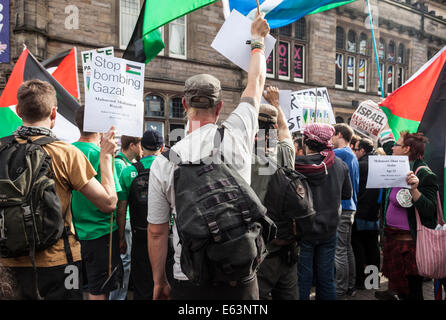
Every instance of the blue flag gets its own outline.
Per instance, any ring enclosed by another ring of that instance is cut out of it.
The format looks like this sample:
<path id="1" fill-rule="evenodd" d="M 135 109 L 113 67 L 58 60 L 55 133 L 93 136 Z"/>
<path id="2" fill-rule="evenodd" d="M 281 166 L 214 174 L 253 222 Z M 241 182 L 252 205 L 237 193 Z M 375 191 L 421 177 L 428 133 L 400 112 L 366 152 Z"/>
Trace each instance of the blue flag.
<path id="1" fill-rule="evenodd" d="M 328 10 L 357 0 L 354 0 L 283 0 L 260 0 L 260 11 L 265 13 L 265 17 L 267 20 L 271 29 L 282 27 L 287 25 L 299 19 L 308 14 L 316 13 Z M 256 1 L 252 0 L 223 0 L 223 9 L 226 18 L 234 8 L 235 9 L 244 15 L 252 19 L 255 17 L 257 8 Z"/>

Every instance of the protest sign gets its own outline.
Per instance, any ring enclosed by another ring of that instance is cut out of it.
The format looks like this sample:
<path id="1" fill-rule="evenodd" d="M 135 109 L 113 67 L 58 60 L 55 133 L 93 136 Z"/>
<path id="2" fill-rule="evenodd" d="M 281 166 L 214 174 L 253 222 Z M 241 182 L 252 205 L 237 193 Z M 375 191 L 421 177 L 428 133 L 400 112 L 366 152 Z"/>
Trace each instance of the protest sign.
<path id="1" fill-rule="evenodd" d="M 408 188 L 409 186 L 406 181 L 406 177 L 410 170 L 409 161 L 408 156 L 369 156 L 368 165 L 368 175 L 366 188 L 388 188 L 399 187 Z"/>
<path id="2" fill-rule="evenodd" d="M 114 56 L 114 48 L 112 47 L 105 47 L 107 48 L 103 48 L 86 51 L 81 52 L 82 66 L 83 70 L 84 86 L 84 92 L 88 91 L 90 87 L 91 69 L 92 54 L 95 52 L 109 56 Z"/>
<path id="3" fill-rule="evenodd" d="M 290 117 L 291 107 L 291 90 L 279 90 L 279 103 L 282 110 L 287 120 Z M 262 95 L 261 100 L 261 104 L 269 104 L 269 101 L 268 103 Z"/>
<path id="4" fill-rule="evenodd" d="M 143 100 L 144 78 L 145 64 L 109 56 L 93 52 L 91 63 L 91 68 L 90 89 L 86 91 L 85 102 L 84 131 L 91 132 L 106 132 L 113 124 L 120 135 L 127 135 L 137 137 L 142 137 L 144 112 Z"/>
<path id="5" fill-rule="evenodd" d="M 378 140 L 380 131 L 383 129 L 387 122 L 387 118 L 383 111 L 378 108 L 377 104 L 370 100 L 368 100 L 361 103 L 357 109 L 353 114 L 351 118 L 350 125 L 354 130 L 361 134 L 366 136 L 374 141 Z"/>
<path id="6" fill-rule="evenodd" d="M 334 124 L 336 123 L 333 112 L 327 89 L 325 88 L 317 88 L 318 97 L 316 103 L 316 88 L 311 89 L 307 89 L 294 92 L 291 93 L 291 109 L 290 116 L 288 119 L 289 128 L 291 132 L 303 131 L 306 125 L 312 123 L 321 123 Z"/>
<path id="7" fill-rule="evenodd" d="M 251 57 L 251 48 L 250 44 L 246 44 L 247 40 L 251 40 L 251 27 L 252 21 L 248 18 L 237 11 L 233 10 L 219 31 L 211 46 L 229 60 L 247 72 L 248 70 Z M 265 49 L 265 57 L 269 56 L 273 49 L 276 41 L 270 34 L 264 39 Z"/>

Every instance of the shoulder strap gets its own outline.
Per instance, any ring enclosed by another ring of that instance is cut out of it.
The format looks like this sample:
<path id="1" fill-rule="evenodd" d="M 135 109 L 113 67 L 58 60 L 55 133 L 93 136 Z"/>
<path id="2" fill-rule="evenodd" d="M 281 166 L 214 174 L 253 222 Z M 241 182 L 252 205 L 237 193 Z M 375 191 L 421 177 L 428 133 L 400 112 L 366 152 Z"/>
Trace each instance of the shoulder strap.
<path id="1" fill-rule="evenodd" d="M 138 175 L 139 175 L 150 169 L 145 169 L 145 168 L 141 162 L 139 160 L 138 162 L 131 164 L 136 168 Z"/>
<path id="2" fill-rule="evenodd" d="M 114 157 L 122 160 L 125 162 L 126 162 L 126 161 L 123 156 L 119 155 L 117 155 Z"/>
<path id="3" fill-rule="evenodd" d="M 420 169 L 426 169 L 430 170 L 431 169 L 427 166 L 420 166 L 416 169 L 415 174 L 416 176 L 417 174 L 418 173 Z"/>

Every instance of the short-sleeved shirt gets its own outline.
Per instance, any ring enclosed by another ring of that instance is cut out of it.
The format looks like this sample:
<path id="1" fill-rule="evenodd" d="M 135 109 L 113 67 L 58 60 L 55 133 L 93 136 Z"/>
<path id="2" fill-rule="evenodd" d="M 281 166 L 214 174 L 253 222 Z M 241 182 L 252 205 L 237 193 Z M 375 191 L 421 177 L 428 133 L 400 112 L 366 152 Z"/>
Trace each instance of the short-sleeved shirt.
<path id="1" fill-rule="evenodd" d="M 222 125 L 225 129 L 224 136 L 220 146 L 220 149 L 227 163 L 229 162 L 249 185 L 251 177 L 251 169 L 252 153 L 254 145 L 254 137 L 258 130 L 258 115 L 254 106 L 247 102 L 241 102 Z M 148 211 L 148 222 L 152 224 L 163 224 L 169 222 L 171 216 L 170 209 L 175 209 L 174 178 L 174 171 L 177 166 L 173 163 L 169 161 L 163 156 L 158 156 L 153 163 L 149 180 L 149 188 L 148 201 L 150 204 Z M 180 141 L 171 148 L 180 156 L 182 161 L 188 161 L 195 162 L 210 155 L 214 146 L 214 137 L 217 131 L 218 126 L 214 124 L 206 124 L 187 135 Z M 180 264 L 181 248 L 175 223 L 172 229 L 173 233 L 174 255 L 174 278 L 181 280 L 187 280 L 187 278 L 181 270 Z"/>
<path id="2" fill-rule="evenodd" d="M 75 233 L 72 221 L 71 202 L 72 190 L 80 190 L 96 175 L 96 171 L 82 152 L 75 147 L 65 142 L 60 141 L 56 141 L 43 147 L 46 152 L 51 156 L 53 169 L 55 175 L 56 191 L 61 204 L 62 212 L 66 212 L 65 221 L 65 225 L 71 227 L 71 233 Z M 36 267 L 51 267 L 63 265 L 68 263 L 66 257 L 63 239 L 59 239 L 55 245 L 41 252 L 36 253 L 35 259 Z M 6 267 L 31 267 L 30 257 L 24 257 L 5 259 L 0 259 L 0 263 Z M 81 260 L 80 245 L 73 235 L 69 235 L 69 240 L 74 262 Z M 33 138 L 32 139 L 40 138 L 42 136 Z"/>
<path id="3" fill-rule="evenodd" d="M 110 213 L 105 213 L 96 208 L 91 201 L 86 198 L 83 194 L 77 191 L 73 191 L 72 207 L 73 213 L 73 220 L 79 240 L 93 240 L 109 234 L 110 232 Z M 83 152 L 97 173 L 95 177 L 100 183 L 101 177 L 99 162 L 100 148 L 96 144 L 87 142 L 76 142 L 72 144 Z M 115 185 L 118 193 L 121 189 L 115 169 L 114 175 Z M 113 231 L 117 230 L 116 217 L 116 210 L 114 213 Z"/>
<path id="4" fill-rule="evenodd" d="M 115 167 L 116 173 L 119 179 L 121 178 L 121 175 L 124 169 L 132 165 L 132 162 L 121 152 L 120 152 L 116 155 L 115 160 Z M 129 212 L 129 208 L 127 205 L 126 216 L 126 220 L 129 220 L 130 217 Z"/>
<path id="5" fill-rule="evenodd" d="M 118 194 L 118 199 L 127 201 L 130 193 L 130 188 L 132 183 L 134 179 L 138 175 L 136 167 L 132 165 L 123 170 L 120 177 L 120 181 L 121 189 L 122 189 Z M 142 158 L 140 161 L 142 165 L 143 165 L 145 169 L 149 169 L 152 165 L 153 161 L 155 160 L 156 156 L 149 156 Z"/>

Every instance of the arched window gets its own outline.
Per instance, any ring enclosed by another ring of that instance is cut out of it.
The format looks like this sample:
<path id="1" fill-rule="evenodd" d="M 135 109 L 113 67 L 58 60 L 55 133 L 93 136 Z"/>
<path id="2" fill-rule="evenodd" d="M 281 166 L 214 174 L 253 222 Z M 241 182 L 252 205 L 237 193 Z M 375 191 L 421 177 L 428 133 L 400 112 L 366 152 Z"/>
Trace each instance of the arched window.
<path id="1" fill-rule="evenodd" d="M 306 22 L 304 17 L 294 23 L 295 29 L 295 38 L 301 40 L 306 40 Z"/>
<path id="2" fill-rule="evenodd" d="M 182 103 L 182 99 L 180 98 L 172 98 L 170 101 L 169 105 L 170 107 L 170 118 L 177 118 L 182 119 L 184 116 L 184 109 Z"/>
<path id="3" fill-rule="evenodd" d="M 387 60 L 390 62 L 394 62 L 395 60 L 395 43 L 392 39 L 389 43 L 387 55 Z"/>
<path id="4" fill-rule="evenodd" d="M 380 39 L 379 42 L 378 51 L 378 55 L 380 59 L 385 59 L 385 43 L 383 39 Z"/>
<path id="5" fill-rule="evenodd" d="M 164 100 L 162 97 L 155 95 L 147 95 L 145 98 L 145 116 L 150 117 L 164 117 L 164 112 L 165 108 L 164 104 Z"/>
<path id="6" fill-rule="evenodd" d="M 404 59 L 404 54 L 405 48 L 403 44 L 400 44 L 398 48 L 398 63 L 402 63 L 401 64 L 405 62 Z"/>
<path id="7" fill-rule="evenodd" d="M 336 49 L 344 50 L 345 48 L 345 33 L 343 28 L 341 27 L 336 27 Z"/>
<path id="8" fill-rule="evenodd" d="M 356 34 L 353 30 L 349 30 L 348 34 L 347 49 L 350 53 L 351 52 L 355 53 L 356 51 Z"/>
<path id="9" fill-rule="evenodd" d="M 362 55 L 367 55 L 367 38 L 366 34 L 362 33 L 361 32 L 360 38 L 359 49 L 359 53 Z"/>

